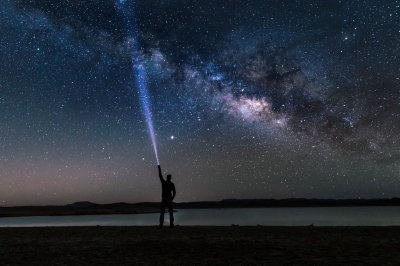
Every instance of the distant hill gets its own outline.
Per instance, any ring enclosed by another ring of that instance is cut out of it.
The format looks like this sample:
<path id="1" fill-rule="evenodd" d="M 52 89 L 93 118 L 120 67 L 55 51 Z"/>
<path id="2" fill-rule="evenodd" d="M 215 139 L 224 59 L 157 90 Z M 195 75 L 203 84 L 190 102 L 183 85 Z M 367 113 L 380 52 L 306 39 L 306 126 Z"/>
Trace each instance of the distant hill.
<path id="1" fill-rule="evenodd" d="M 284 207 L 335 207 L 358 206 L 400 206 L 400 198 L 372 199 L 316 199 L 294 198 L 287 199 L 227 199 L 217 202 L 198 202 L 176 203 L 174 204 L 174 208 L 179 209 L 216 208 L 253 208 Z"/>
<path id="2" fill-rule="evenodd" d="M 225 199 L 221 201 L 181 202 L 174 203 L 174 209 L 200 209 L 223 208 L 254 208 L 297 207 L 339 207 L 362 206 L 400 206 L 400 198 L 372 199 L 315 199 L 293 198 L 287 199 Z M 98 204 L 87 201 L 83 201 L 61 206 L 31 206 L 9 207 L 0 207 L 0 217 L 31 216 L 52 216 L 75 215 L 115 214 L 134 214 L 159 212 L 160 202 L 154 202 L 128 203 L 123 202 L 107 204 Z"/>
<path id="3" fill-rule="evenodd" d="M 83 201 L 81 202 L 77 202 L 70 204 L 65 205 L 65 207 L 79 208 L 83 208 L 96 206 L 100 204 L 96 204 L 89 201 Z"/>

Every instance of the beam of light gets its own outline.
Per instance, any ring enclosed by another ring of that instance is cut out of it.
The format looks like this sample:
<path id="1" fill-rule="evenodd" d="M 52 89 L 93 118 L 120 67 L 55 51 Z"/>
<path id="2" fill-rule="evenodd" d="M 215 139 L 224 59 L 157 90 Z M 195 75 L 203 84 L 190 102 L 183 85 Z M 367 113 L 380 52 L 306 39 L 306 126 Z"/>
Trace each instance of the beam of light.
<path id="1" fill-rule="evenodd" d="M 138 46 L 138 33 L 137 28 L 134 21 L 133 13 L 129 5 L 126 0 L 117 0 L 117 9 L 119 9 L 123 17 L 129 42 L 128 43 L 128 48 L 130 52 L 133 68 L 134 74 L 136 78 L 136 82 L 139 89 L 141 105 L 147 123 L 150 136 L 156 157 L 157 163 L 159 166 L 159 161 L 155 136 L 151 112 L 149 95 L 147 87 L 147 75 L 146 70 L 141 61 L 139 57 Z"/>

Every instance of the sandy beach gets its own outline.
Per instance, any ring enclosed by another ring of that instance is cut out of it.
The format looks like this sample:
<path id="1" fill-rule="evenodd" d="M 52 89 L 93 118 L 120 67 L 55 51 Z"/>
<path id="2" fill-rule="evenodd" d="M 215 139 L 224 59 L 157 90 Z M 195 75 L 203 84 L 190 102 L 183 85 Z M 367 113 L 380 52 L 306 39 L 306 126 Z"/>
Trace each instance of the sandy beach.
<path id="1" fill-rule="evenodd" d="M 400 265 L 400 227 L 293 227 L 239 226 L 213 227 L 179 226 L 172 229 L 166 227 L 162 229 L 155 227 L 57 227 L 35 228 L 0 228 L 0 257 L 1 265 L 387 265 Z"/>

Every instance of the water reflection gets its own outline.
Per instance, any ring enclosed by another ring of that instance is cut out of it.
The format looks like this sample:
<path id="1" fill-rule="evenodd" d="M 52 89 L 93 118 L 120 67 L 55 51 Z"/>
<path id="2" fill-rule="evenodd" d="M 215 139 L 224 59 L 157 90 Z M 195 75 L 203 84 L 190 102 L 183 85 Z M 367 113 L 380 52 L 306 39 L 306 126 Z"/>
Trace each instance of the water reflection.
<path id="1" fill-rule="evenodd" d="M 400 225 L 400 207 L 318 207 L 314 208 L 268 208 L 234 209 L 179 210 L 175 214 L 175 224 L 184 225 L 199 225 L 204 226 L 213 225 L 228 226 L 232 224 L 243 225 L 295 226 L 306 226 L 312 224 L 316 226 L 381 226 Z M 64 216 L 48 216 L 20 217 L 0 218 L 0 227 L 23 227 L 64 226 L 150 226 L 157 225 L 159 214 L 151 214 L 104 215 Z M 167 214 L 165 223 L 169 223 Z"/>

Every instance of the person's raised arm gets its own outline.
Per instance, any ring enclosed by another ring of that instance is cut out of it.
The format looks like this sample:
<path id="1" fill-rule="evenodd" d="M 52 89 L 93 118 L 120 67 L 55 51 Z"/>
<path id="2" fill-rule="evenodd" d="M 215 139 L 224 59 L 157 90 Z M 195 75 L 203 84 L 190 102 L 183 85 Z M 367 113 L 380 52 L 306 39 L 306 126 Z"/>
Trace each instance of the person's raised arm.
<path id="1" fill-rule="evenodd" d="M 159 165 L 158 164 L 159 175 L 160 181 L 163 182 L 164 181 L 161 170 L 161 166 Z"/>

